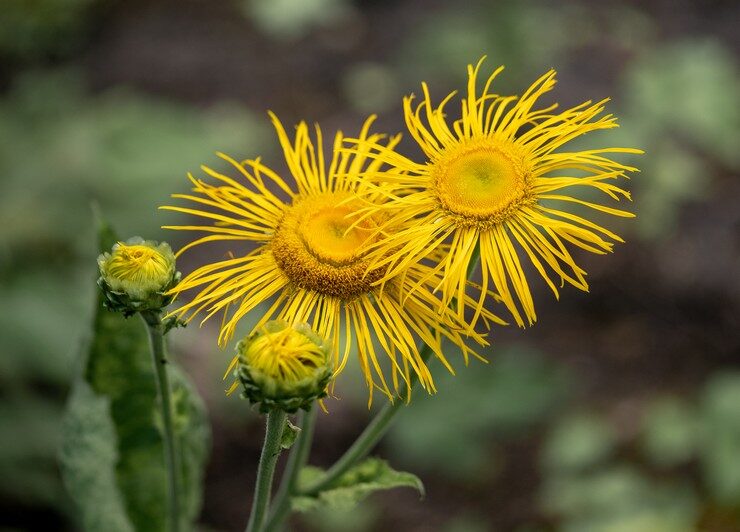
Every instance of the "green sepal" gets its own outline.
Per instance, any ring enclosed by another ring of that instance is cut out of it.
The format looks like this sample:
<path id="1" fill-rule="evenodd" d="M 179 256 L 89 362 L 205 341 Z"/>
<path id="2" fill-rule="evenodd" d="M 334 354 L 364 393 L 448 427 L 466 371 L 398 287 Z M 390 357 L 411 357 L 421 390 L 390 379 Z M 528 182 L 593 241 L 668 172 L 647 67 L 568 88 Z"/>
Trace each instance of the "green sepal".
<path id="1" fill-rule="evenodd" d="M 171 281 L 162 290 L 151 293 L 144 300 L 131 297 L 127 293 L 113 290 L 101 275 L 98 279 L 97 283 L 101 290 L 104 296 L 102 304 L 108 310 L 121 313 L 126 317 L 130 317 L 138 312 L 150 311 L 159 311 L 170 305 L 174 299 L 174 295 L 168 295 L 167 292 L 177 284 L 181 278 L 181 274 L 178 270 L 173 276 Z M 176 326 L 182 326 L 178 323 L 177 325 L 172 325 L 167 328 L 165 332 Z"/>
<path id="2" fill-rule="evenodd" d="M 188 325 L 185 321 L 181 320 L 176 317 L 172 316 L 172 317 L 166 319 L 162 321 L 163 335 L 165 335 L 172 330 L 176 328 L 184 328 Z"/>
<path id="3" fill-rule="evenodd" d="M 327 389 L 332 373 L 328 368 L 319 375 L 318 379 L 312 379 L 293 385 L 291 389 L 287 391 L 277 389 L 266 393 L 263 386 L 261 376 L 247 366 L 241 365 L 237 371 L 237 375 L 242 385 L 242 397 L 248 400 L 253 404 L 258 404 L 259 412 L 265 414 L 276 409 L 292 414 L 300 409 L 308 411 L 315 400 L 327 397 Z"/>
<path id="4" fill-rule="evenodd" d="M 349 509 L 371 494 L 380 491 L 402 487 L 409 487 L 417 490 L 423 499 L 425 493 L 424 486 L 419 478 L 412 473 L 396 471 L 384 460 L 372 457 L 352 467 L 335 482 L 314 496 L 301 495 L 292 497 L 291 506 L 294 511 L 305 512 L 316 510 L 321 508 L 340 509 Z M 300 487 L 310 485 L 324 474 L 322 469 L 310 465 L 301 470 L 298 483 L 298 493 L 302 492 Z"/>
<path id="5" fill-rule="evenodd" d="M 280 447 L 284 450 L 288 450 L 292 447 L 301 431 L 301 428 L 295 425 L 287 417 L 285 422 L 281 439 Z"/>

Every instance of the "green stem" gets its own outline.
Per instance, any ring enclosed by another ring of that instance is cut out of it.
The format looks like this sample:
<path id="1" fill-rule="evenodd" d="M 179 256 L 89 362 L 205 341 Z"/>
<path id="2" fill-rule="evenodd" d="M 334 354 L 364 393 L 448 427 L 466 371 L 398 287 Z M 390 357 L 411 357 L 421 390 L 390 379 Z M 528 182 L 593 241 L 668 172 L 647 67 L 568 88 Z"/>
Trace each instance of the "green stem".
<path id="1" fill-rule="evenodd" d="M 325 474 L 301 491 L 301 494 L 310 495 L 315 495 L 332 484 L 361 459 L 365 458 L 385 434 L 389 428 L 391 422 L 406 403 L 402 401 L 395 401 L 385 405 L 345 453 L 327 470 Z M 478 265 L 480 257 L 480 248 L 477 244 L 468 266 L 467 274 L 469 278 Z M 433 352 L 428 345 L 424 345 L 420 353 L 422 359 L 425 363 Z M 418 379 L 414 373 L 408 386 L 412 389 Z M 399 396 L 404 397 L 406 389 Z"/>
<path id="2" fill-rule="evenodd" d="M 295 492 L 300 471 L 307 462 L 311 447 L 316 419 L 316 411 L 313 407 L 310 411 L 301 413 L 300 425 L 301 431 L 296 442 L 291 450 L 281 484 L 275 499 L 276 503 L 273 511 L 265 526 L 265 532 L 276 532 L 281 529 L 283 522 L 290 512 L 291 497 Z"/>
<path id="3" fill-rule="evenodd" d="M 167 360 L 164 345 L 163 331 L 160 312 L 148 311 L 140 314 L 146 325 L 149 335 L 150 347 L 155 370 L 158 394 L 160 402 L 163 425 L 163 431 L 165 458 L 168 477 L 167 492 L 168 516 L 169 528 L 170 532 L 179 532 L 181 515 L 179 504 L 179 464 L 174 433 L 171 394 L 167 370 Z"/>
<path id="4" fill-rule="evenodd" d="M 287 414 L 281 410 L 275 409 L 268 413 L 267 417 L 265 438 L 258 468 L 255 492 L 249 521 L 246 532 L 261 532 L 262 527 L 269 504 L 272 485 L 275 468 L 280 451 L 281 440 Z"/>
<path id="5" fill-rule="evenodd" d="M 391 422 L 397 414 L 406 404 L 402 399 L 388 403 L 382 408 L 351 446 L 321 477 L 300 492 L 306 495 L 315 495 L 333 483 L 356 463 L 367 456 L 388 430 Z M 424 362 L 432 355 L 432 349 L 426 344 L 419 354 Z M 418 380 L 417 376 L 413 374 L 409 385 L 412 389 Z M 407 394 L 405 389 L 398 395 L 402 397 Z"/>

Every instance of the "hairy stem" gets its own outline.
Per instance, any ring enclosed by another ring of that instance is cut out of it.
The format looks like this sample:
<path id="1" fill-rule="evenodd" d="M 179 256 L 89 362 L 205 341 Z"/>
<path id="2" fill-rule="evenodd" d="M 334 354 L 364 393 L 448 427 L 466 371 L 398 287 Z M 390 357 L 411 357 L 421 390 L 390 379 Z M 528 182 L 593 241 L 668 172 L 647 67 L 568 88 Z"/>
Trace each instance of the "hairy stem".
<path id="1" fill-rule="evenodd" d="M 275 409 L 268 413 L 266 424 L 266 432 L 258 469 L 255 492 L 249 521 L 246 532 L 258 532 L 262 530 L 263 523 L 268 509 L 270 498 L 275 467 L 281 450 L 281 440 L 287 414 L 281 410 Z"/>
<path id="2" fill-rule="evenodd" d="M 167 361 L 164 344 L 163 331 L 160 312 L 150 311 L 140 314 L 146 325 L 149 334 L 150 348 L 154 365 L 163 426 L 163 435 L 166 467 L 168 476 L 167 490 L 168 496 L 167 502 L 169 530 L 173 532 L 179 532 L 181 516 L 179 501 L 179 463 L 176 442 L 173 425 L 171 391 L 168 378 Z"/>
<path id="3" fill-rule="evenodd" d="M 307 412 L 303 412 L 299 423 L 301 430 L 289 456 L 279 490 L 276 496 L 274 509 L 265 526 L 265 532 L 276 532 L 280 530 L 284 521 L 290 513 L 291 496 L 295 493 L 299 473 L 308 460 L 312 443 L 317 411 L 313 408 Z"/>

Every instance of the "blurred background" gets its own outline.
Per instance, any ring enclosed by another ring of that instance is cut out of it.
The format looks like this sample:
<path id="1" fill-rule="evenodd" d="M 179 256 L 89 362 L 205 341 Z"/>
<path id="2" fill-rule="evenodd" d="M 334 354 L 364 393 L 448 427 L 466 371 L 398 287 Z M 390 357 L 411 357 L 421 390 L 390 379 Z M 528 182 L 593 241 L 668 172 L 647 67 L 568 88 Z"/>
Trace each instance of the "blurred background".
<path id="1" fill-rule="evenodd" d="M 188 236 L 161 231 L 160 226 L 183 218 L 156 210 L 171 194 L 187 190 L 186 173 L 204 164 L 219 166 L 216 149 L 240 158 L 260 156 L 277 169 L 285 168 L 264 111 L 272 108 L 287 124 L 303 119 L 353 134 L 369 112 L 379 113 L 379 130 L 402 131 L 401 98 L 427 80 L 436 99 L 463 85 L 466 64 L 488 54 L 485 70 L 507 64 L 496 92 L 519 92 L 550 66 L 560 71 L 554 97 L 565 106 L 609 96 L 622 128 L 586 138 L 580 146 L 622 145 L 644 148 L 646 155 L 632 162 L 643 170 L 631 182 L 637 220 L 607 222 L 628 240 L 609 257 L 578 255 L 590 275 L 591 294 L 565 288 L 558 302 L 538 283 L 539 323 L 529 330 L 495 330 L 489 365 L 473 363 L 451 378 L 435 367 L 440 393 L 432 398 L 418 394 L 376 452 L 398 468 L 419 474 L 427 488 L 425 501 L 410 489 L 373 496 L 356 509 L 302 515 L 292 520 L 292 529 L 311 531 L 561 531 L 740 531 L 740 76 L 738 70 L 740 4 L 729 0 L 451 2 L 404 0 L 3 0 L 0 9 L 0 440 L 0 530 L 76 530 L 75 512 L 62 486 L 56 461 L 61 413 L 92 316 L 96 253 L 91 203 L 96 201 L 121 234 L 167 240 L 179 248 Z M 213 427 L 213 453 L 208 466 L 201 523 L 203 532 L 242 530 L 246 520 L 262 434 L 261 420 L 238 397 L 224 397 L 221 375 L 232 354 L 216 349 L 213 326 L 191 327 L 174 335 L 173 355 L 185 366 L 207 402 Z M 366 389 L 353 368 L 344 373 L 328 415 L 320 415 L 312 462 L 328 466 L 367 423 Z M 204 249 L 185 256 L 179 268 L 185 272 L 225 251 Z M 416 156 L 414 144 L 405 138 L 401 150 Z"/>

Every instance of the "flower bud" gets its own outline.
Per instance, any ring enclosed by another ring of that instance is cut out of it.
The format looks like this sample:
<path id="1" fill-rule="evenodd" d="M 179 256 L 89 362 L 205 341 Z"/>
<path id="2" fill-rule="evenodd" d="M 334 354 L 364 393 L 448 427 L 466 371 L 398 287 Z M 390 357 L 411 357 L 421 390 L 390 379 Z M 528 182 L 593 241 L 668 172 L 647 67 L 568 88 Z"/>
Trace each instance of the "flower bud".
<path id="1" fill-rule="evenodd" d="M 313 332 L 307 324 L 290 325 L 283 320 L 275 320 L 267 323 L 259 330 L 237 343 L 237 366 L 236 375 L 243 388 L 243 396 L 254 404 L 259 403 L 262 412 L 278 409 L 292 414 L 300 408 L 307 410 L 313 401 L 326 396 L 326 389 L 332 375 L 332 366 L 330 357 L 331 349 L 328 343 Z"/>
<path id="2" fill-rule="evenodd" d="M 125 243 L 119 242 L 114 245 L 110 253 L 104 253 L 98 257 L 100 275 L 98 282 L 105 296 L 105 306 L 111 310 L 117 311 L 129 316 L 137 312 L 152 310 L 160 310 L 172 302 L 172 296 L 165 294 L 180 280 L 180 273 L 176 271 L 175 257 L 170 247 L 166 242 L 159 243 L 134 236 Z"/>

